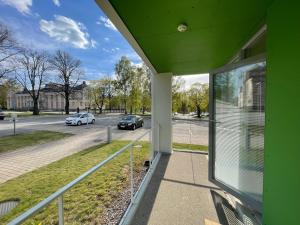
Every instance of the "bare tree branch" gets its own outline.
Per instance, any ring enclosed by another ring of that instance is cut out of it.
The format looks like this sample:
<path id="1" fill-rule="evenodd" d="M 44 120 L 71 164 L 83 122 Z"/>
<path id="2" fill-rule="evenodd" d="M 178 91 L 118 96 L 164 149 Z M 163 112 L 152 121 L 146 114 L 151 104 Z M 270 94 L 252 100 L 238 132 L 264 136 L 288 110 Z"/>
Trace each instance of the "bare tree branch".
<path id="1" fill-rule="evenodd" d="M 31 97 L 33 101 L 33 114 L 35 115 L 39 114 L 38 102 L 40 95 L 40 91 L 46 75 L 50 69 L 49 62 L 49 58 L 45 52 L 39 52 L 31 50 L 24 50 L 21 54 L 17 61 L 18 65 L 17 67 L 18 69 L 15 74 L 16 79 L 21 85 L 24 89 Z"/>
<path id="2" fill-rule="evenodd" d="M 71 94 L 74 92 L 74 88 L 76 87 L 78 82 L 83 74 L 83 72 L 81 68 L 81 61 L 74 58 L 69 54 L 66 52 L 59 50 L 55 53 L 55 54 L 50 61 L 53 69 L 58 72 L 58 83 L 61 87 L 61 91 L 64 93 L 65 101 L 65 110 L 66 114 L 69 114 L 69 103 Z"/>
<path id="3" fill-rule="evenodd" d="M 21 49 L 18 45 L 17 43 L 12 36 L 11 32 L 10 31 L 7 27 L 0 23 L 0 79 L 7 75 L 8 74 L 14 71 L 16 69 L 11 65 L 13 65 L 12 60 L 16 55 L 20 53 Z"/>

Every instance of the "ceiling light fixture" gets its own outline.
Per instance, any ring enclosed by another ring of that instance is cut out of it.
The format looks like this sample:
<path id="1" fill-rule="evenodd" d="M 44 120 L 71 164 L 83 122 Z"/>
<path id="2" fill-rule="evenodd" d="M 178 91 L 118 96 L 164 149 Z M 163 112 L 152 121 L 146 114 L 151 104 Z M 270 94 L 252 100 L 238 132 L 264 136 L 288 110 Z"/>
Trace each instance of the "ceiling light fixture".
<path id="1" fill-rule="evenodd" d="M 181 32 L 186 32 L 188 28 L 188 26 L 184 23 L 180 24 L 179 24 L 177 28 L 178 31 Z"/>

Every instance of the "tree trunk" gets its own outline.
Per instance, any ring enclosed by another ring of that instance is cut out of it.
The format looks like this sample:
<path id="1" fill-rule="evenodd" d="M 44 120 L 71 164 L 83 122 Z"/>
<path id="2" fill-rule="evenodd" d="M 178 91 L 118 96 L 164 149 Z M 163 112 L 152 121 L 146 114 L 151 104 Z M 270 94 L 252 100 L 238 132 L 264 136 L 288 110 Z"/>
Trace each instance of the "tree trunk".
<path id="1" fill-rule="evenodd" d="M 112 112 L 111 99 L 111 97 L 109 97 L 109 106 L 110 114 Z"/>
<path id="2" fill-rule="evenodd" d="M 199 106 L 197 106 L 197 117 L 200 118 L 201 116 L 201 110 Z"/>
<path id="3" fill-rule="evenodd" d="M 67 114 L 68 116 L 69 112 L 69 93 L 65 93 L 65 114 Z"/>
<path id="4" fill-rule="evenodd" d="M 39 99 L 33 99 L 33 104 L 34 102 L 33 109 L 33 115 L 39 115 L 38 100 Z"/>
<path id="5" fill-rule="evenodd" d="M 128 101 L 124 100 L 125 114 L 127 114 L 127 102 Z"/>

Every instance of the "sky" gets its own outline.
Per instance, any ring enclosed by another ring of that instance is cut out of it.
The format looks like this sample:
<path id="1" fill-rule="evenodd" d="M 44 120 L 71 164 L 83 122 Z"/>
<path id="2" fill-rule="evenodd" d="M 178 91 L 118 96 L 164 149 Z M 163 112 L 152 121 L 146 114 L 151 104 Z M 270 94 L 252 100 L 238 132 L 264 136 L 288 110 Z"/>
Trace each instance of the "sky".
<path id="1" fill-rule="evenodd" d="M 39 50 L 45 50 L 51 53 L 55 52 L 58 48 L 66 51 L 76 58 L 81 60 L 85 75 L 84 80 L 95 80 L 107 75 L 114 75 L 114 64 L 124 55 L 131 60 L 133 64 L 140 65 L 142 61 L 125 39 L 111 22 L 96 4 L 94 0 L 0 0 L 0 21 L 11 29 L 14 36 L 19 42 L 25 46 Z M 186 76 L 186 86 L 191 80 L 195 80 L 195 76 Z M 208 83 L 208 78 L 204 78 L 200 76 L 202 80 L 200 82 Z"/>

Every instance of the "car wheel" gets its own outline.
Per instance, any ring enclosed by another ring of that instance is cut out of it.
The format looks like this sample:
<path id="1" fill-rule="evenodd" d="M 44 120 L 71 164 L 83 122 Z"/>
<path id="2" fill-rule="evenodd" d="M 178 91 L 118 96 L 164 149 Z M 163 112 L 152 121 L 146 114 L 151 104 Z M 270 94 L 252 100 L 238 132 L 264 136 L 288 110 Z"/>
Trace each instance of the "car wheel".
<path id="1" fill-rule="evenodd" d="M 80 122 L 79 120 L 77 123 L 78 126 L 81 126 L 82 124 L 81 120 Z"/>
<path id="2" fill-rule="evenodd" d="M 143 121 L 141 124 L 141 127 L 143 127 Z"/>
<path id="3" fill-rule="evenodd" d="M 91 123 L 94 124 L 95 123 L 95 119 L 93 119 Z"/>
<path id="4" fill-rule="evenodd" d="M 132 126 L 132 130 L 135 130 L 136 129 L 136 125 L 135 124 Z"/>

